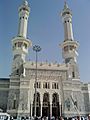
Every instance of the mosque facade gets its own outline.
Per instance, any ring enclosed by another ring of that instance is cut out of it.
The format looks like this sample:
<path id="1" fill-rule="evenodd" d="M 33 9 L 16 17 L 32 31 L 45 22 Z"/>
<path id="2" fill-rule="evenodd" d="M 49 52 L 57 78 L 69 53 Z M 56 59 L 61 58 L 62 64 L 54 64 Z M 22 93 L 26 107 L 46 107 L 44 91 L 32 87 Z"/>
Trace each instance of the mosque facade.
<path id="1" fill-rule="evenodd" d="M 30 8 L 27 1 L 25 0 L 19 8 L 19 20 L 18 35 L 12 39 L 13 63 L 12 61 L 12 72 L 10 76 L 10 78 L 0 78 L 0 108 L 12 115 L 15 116 L 60 116 L 62 115 L 68 117 L 79 115 L 85 115 L 90 113 L 90 84 L 84 84 L 84 83 L 80 81 L 80 77 L 77 59 L 78 55 L 78 50 L 79 44 L 76 40 L 75 41 L 73 36 L 72 21 L 72 12 L 68 6 L 66 2 L 65 1 L 64 7 L 61 13 L 64 29 L 64 39 L 60 45 L 62 49 L 62 56 L 64 60 L 63 64 L 55 63 L 41 62 L 37 62 L 37 66 L 36 67 L 36 62 L 26 60 L 26 57 L 28 53 L 29 48 L 32 46 L 32 41 L 28 39 L 27 35 L 28 19 L 30 11 Z"/>

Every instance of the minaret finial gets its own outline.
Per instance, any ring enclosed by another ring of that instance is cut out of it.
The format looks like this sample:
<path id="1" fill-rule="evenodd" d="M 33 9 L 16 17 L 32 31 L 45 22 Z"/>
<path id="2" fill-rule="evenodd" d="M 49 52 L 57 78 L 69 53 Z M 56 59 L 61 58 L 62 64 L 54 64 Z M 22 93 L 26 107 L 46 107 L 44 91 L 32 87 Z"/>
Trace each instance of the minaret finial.
<path id="1" fill-rule="evenodd" d="M 68 8 L 68 6 L 66 0 L 64 0 L 64 9 Z"/>
<path id="2" fill-rule="evenodd" d="M 28 6 L 28 4 L 27 0 L 23 0 L 23 4 L 26 6 Z"/>

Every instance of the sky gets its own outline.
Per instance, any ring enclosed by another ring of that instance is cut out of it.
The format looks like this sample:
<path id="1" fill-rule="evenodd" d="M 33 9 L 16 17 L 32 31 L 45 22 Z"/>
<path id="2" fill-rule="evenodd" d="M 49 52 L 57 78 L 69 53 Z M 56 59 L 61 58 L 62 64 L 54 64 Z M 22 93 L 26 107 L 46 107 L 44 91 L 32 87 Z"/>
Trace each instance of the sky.
<path id="1" fill-rule="evenodd" d="M 62 19 L 60 15 L 64 5 L 64 0 L 26 0 L 29 2 L 30 8 L 30 14 L 28 24 L 28 33 L 27 37 L 32 41 L 32 45 L 40 45 L 42 49 L 38 54 L 38 61 L 46 61 L 46 59 L 49 63 L 52 62 L 63 63 L 62 53 L 61 49 L 59 45 L 63 42 L 64 38 L 64 31 L 62 21 Z M 80 45 L 78 51 L 79 55 L 77 59 L 79 68 L 81 81 L 85 83 L 90 82 L 90 0 L 67 0 L 67 3 L 70 9 L 72 10 L 73 16 L 72 20 L 73 26 L 74 39 L 78 41 Z M 11 70 L 12 61 L 13 57 L 12 52 L 12 46 L 11 41 L 13 37 L 17 36 L 18 30 L 18 7 L 21 5 L 23 0 L 0 0 L 0 78 L 5 78 L 10 76 Z M 35 53 L 32 49 L 32 46 L 29 50 L 29 53 L 27 57 L 28 60 L 35 61 Z"/>

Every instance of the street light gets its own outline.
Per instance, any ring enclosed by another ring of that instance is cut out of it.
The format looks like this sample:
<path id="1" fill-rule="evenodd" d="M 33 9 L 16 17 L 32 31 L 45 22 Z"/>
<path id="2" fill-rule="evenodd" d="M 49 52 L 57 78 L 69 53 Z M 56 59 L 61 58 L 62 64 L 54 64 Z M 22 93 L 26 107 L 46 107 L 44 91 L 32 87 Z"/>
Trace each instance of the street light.
<path id="1" fill-rule="evenodd" d="M 39 45 L 35 45 L 34 47 L 33 45 L 33 51 L 37 52 L 36 53 L 36 66 L 35 79 L 35 103 L 34 107 L 35 107 L 34 113 L 34 117 L 36 117 L 36 106 L 37 94 L 37 62 L 38 58 L 37 54 L 40 50 L 41 52 L 41 47 Z"/>

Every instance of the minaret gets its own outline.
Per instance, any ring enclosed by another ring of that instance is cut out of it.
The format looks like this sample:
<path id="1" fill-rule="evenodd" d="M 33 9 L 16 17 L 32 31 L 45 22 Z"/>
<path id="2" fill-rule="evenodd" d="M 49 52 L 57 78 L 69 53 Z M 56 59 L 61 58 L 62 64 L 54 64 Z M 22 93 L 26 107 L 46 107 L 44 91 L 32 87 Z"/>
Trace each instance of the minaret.
<path id="1" fill-rule="evenodd" d="M 30 11 L 30 7 L 28 6 L 28 2 L 25 0 L 23 2 L 23 3 L 19 8 L 19 21 L 18 34 L 15 38 L 14 37 L 12 41 L 13 53 L 13 59 L 12 72 L 15 76 L 15 74 L 20 74 L 20 70 L 18 70 L 23 68 L 20 68 L 23 63 L 25 62 L 26 56 L 28 54 L 28 50 L 31 45 L 31 41 L 28 39 L 27 38 L 27 31 L 28 19 Z"/>
<path id="2" fill-rule="evenodd" d="M 22 84 L 21 80 L 25 78 L 25 69 L 24 65 L 26 61 L 26 55 L 28 54 L 28 50 L 31 45 L 31 41 L 28 39 L 27 38 L 27 31 L 28 19 L 30 11 L 30 9 L 28 5 L 28 2 L 25 0 L 24 0 L 23 4 L 19 7 L 19 24 L 18 35 L 14 38 L 12 40 L 13 55 L 12 72 L 10 78 L 10 83 L 8 96 L 7 109 L 7 113 L 8 113 L 12 116 L 17 116 L 17 114 L 19 114 L 20 110 L 23 114 L 23 110 L 19 108 L 20 104 L 22 107 L 22 101 L 21 103 L 22 99 L 21 101 L 22 92 L 24 93 L 21 86 L 22 86 Z M 25 89 L 25 93 L 24 96 L 26 95 L 27 97 L 27 93 Z M 26 103 L 24 102 L 25 107 L 26 107 Z M 25 99 L 27 98 L 26 96 Z M 24 98 L 23 99 L 24 101 Z M 27 100 L 28 102 L 28 99 Z"/>
<path id="3" fill-rule="evenodd" d="M 68 6 L 66 2 L 64 4 L 64 8 L 62 12 L 61 13 L 63 23 L 64 27 L 64 40 L 62 44 L 61 45 L 62 51 L 62 55 L 65 61 L 64 61 L 67 65 L 67 63 L 71 63 L 69 64 L 72 66 L 71 70 L 72 68 L 71 72 L 72 70 L 72 76 L 78 78 L 78 76 L 79 76 L 77 70 L 78 72 L 77 68 L 78 70 L 77 65 L 77 60 L 78 52 L 77 51 L 79 44 L 78 42 L 74 40 L 73 34 L 72 23 L 72 13 Z M 75 75 L 76 73 L 77 75 Z"/>
<path id="4" fill-rule="evenodd" d="M 64 40 L 62 44 L 61 45 L 62 49 L 62 53 L 64 60 L 65 58 L 65 63 L 71 62 L 69 61 L 72 59 L 76 62 L 77 62 L 76 59 L 77 55 L 78 57 L 77 49 L 79 45 L 77 41 L 74 41 L 73 33 L 72 26 L 72 13 L 68 6 L 66 2 L 65 1 L 64 8 L 61 14 L 64 27 Z"/>

